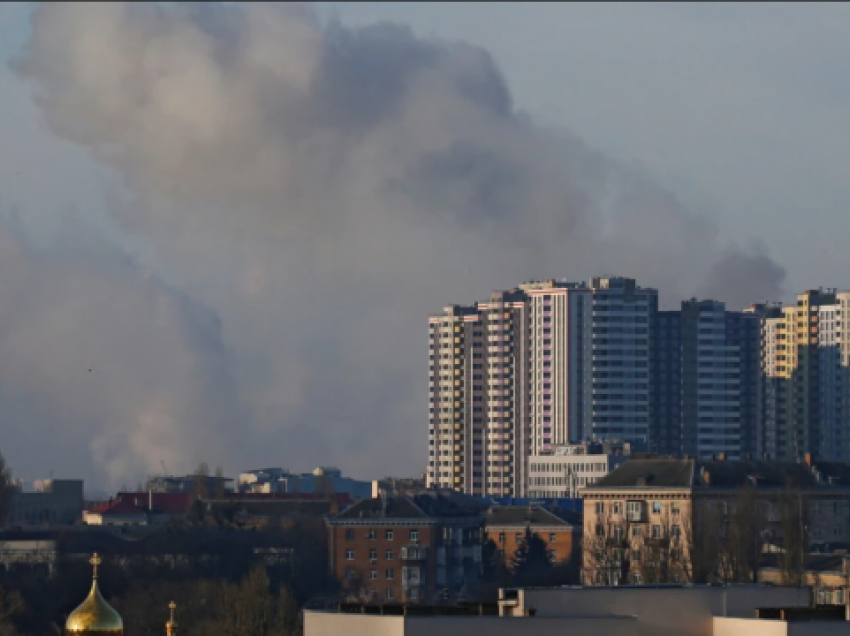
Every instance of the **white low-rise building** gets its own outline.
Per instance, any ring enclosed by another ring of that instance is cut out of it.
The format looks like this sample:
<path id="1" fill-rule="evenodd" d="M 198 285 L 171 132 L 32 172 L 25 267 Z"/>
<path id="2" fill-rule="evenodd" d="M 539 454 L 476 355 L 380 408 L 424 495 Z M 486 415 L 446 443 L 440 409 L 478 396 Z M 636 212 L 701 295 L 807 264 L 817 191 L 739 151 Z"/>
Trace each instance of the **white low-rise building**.
<path id="1" fill-rule="evenodd" d="M 531 456 L 528 461 L 527 487 L 530 498 L 577 498 L 579 489 L 593 484 L 629 459 L 629 444 L 613 442 L 585 442 L 585 443 L 556 447 L 550 453 Z"/>

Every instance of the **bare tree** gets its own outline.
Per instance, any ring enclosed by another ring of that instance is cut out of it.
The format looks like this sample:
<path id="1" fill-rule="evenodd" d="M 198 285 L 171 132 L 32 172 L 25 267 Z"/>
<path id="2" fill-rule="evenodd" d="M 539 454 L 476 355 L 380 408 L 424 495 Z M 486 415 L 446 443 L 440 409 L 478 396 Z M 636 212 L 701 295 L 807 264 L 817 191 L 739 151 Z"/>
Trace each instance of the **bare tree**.
<path id="1" fill-rule="evenodd" d="M 11 469 L 8 465 L 2 453 L 0 453 L 0 526 L 4 525 L 11 508 L 12 499 L 14 495 L 14 487 L 12 481 Z"/>
<path id="2" fill-rule="evenodd" d="M 215 498 L 220 500 L 225 497 L 225 482 L 223 474 L 223 470 L 219 465 L 215 471 Z"/>
<path id="3" fill-rule="evenodd" d="M 198 498 L 204 499 L 208 498 L 209 494 L 207 484 L 208 486 L 209 469 L 206 462 L 202 462 L 195 471 L 195 492 Z"/>
<path id="4" fill-rule="evenodd" d="M 783 584 L 800 587 L 805 583 L 806 556 L 809 545 L 809 504 L 808 499 L 802 491 L 794 485 L 790 484 L 779 495 L 776 507 L 782 547 L 779 560 Z"/>
<path id="5" fill-rule="evenodd" d="M 9 591 L 0 587 L 0 636 L 18 636 L 19 633 L 14 624 L 14 619 L 24 611 L 24 602 L 20 595 L 14 591 Z"/>
<path id="6" fill-rule="evenodd" d="M 724 560 L 728 574 L 728 582 L 747 583 L 757 583 L 759 562 L 769 528 L 768 513 L 769 502 L 758 499 L 756 490 L 749 486 L 745 486 L 737 493 L 729 523 Z"/>

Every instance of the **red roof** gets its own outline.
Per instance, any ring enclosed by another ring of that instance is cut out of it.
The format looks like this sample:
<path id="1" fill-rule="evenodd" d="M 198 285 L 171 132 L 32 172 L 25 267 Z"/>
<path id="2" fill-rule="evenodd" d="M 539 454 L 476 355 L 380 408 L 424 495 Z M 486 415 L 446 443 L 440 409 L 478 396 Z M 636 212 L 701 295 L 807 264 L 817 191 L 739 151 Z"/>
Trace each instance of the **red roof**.
<path id="1" fill-rule="evenodd" d="M 132 514 L 142 515 L 151 512 L 148 505 L 152 503 L 152 512 L 156 513 L 177 514 L 185 514 L 188 510 L 195 497 L 190 493 L 136 493 L 118 493 L 117 497 L 88 512 L 96 514 L 119 514 L 123 515 Z"/>

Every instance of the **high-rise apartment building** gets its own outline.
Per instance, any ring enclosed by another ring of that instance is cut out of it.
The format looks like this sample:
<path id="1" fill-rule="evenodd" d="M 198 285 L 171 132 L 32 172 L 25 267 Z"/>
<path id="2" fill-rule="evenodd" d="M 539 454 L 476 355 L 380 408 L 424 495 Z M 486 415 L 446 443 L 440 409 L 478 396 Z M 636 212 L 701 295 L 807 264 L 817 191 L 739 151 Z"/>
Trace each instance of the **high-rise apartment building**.
<path id="1" fill-rule="evenodd" d="M 657 310 L 657 291 L 638 288 L 631 278 L 594 278 L 587 284 L 551 280 L 530 282 L 511 290 L 493 294 L 489 300 L 468 306 L 448 306 L 441 315 L 430 317 L 430 419 L 428 483 L 485 496 L 525 496 L 528 457 L 548 452 L 552 447 L 596 436 L 612 436 L 646 444 L 650 423 L 650 360 L 653 316 Z"/>
<path id="2" fill-rule="evenodd" d="M 762 319 L 762 339 L 763 425 L 764 451 L 780 459 L 799 460 L 809 451 L 826 460 L 850 461 L 850 379 L 847 374 L 850 369 L 850 331 L 847 327 L 850 320 L 850 292 L 838 292 L 833 289 L 808 290 L 797 296 L 796 306 L 773 307 Z"/>
<path id="3" fill-rule="evenodd" d="M 723 302 L 709 300 L 690 300 L 682 303 L 681 318 L 681 454 L 703 457 L 722 453 L 731 458 L 742 458 L 748 453 L 757 452 L 755 434 L 758 409 L 759 341 L 760 326 L 757 315 L 727 311 Z"/>

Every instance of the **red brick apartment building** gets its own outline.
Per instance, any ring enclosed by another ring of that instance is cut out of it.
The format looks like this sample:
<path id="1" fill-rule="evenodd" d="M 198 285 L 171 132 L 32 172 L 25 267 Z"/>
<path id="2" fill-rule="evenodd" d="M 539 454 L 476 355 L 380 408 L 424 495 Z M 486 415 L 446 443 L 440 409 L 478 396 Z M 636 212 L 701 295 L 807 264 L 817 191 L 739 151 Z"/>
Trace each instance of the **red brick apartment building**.
<path id="1" fill-rule="evenodd" d="M 334 576 L 341 580 L 349 596 L 381 602 L 430 602 L 444 595 L 456 596 L 478 581 L 481 573 L 482 530 L 486 505 L 478 500 L 450 490 L 433 490 L 422 494 L 362 500 L 341 513 L 328 519 L 330 565 Z"/>

